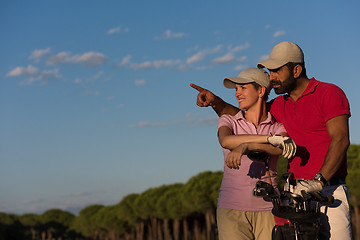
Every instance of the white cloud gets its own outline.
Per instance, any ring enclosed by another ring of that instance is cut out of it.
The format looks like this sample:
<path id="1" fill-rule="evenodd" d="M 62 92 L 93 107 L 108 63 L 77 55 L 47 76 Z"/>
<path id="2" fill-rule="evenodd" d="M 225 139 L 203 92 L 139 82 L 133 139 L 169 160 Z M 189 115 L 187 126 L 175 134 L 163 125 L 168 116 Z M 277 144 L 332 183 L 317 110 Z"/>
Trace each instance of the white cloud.
<path id="1" fill-rule="evenodd" d="M 168 30 L 166 31 L 161 35 L 163 36 L 155 37 L 155 40 L 163 40 L 161 39 L 165 40 L 173 38 L 181 38 L 185 36 L 185 33 L 177 33 L 170 31 L 172 30 Z"/>
<path id="2" fill-rule="evenodd" d="M 131 57 L 131 55 L 126 55 L 128 56 L 125 56 L 122 60 L 117 66 L 122 67 L 120 66 L 124 66 L 130 63 Z"/>
<path id="3" fill-rule="evenodd" d="M 188 52 L 193 52 L 198 51 L 199 47 L 200 46 L 196 46 L 192 48 L 191 48 L 185 51 Z"/>
<path id="4" fill-rule="evenodd" d="M 61 52 L 55 55 L 50 57 L 47 61 L 48 66 L 49 65 L 55 65 L 63 63 L 82 63 L 88 66 L 92 66 L 92 67 L 100 65 L 104 63 L 107 59 L 107 57 L 101 53 L 95 52 L 90 51 L 90 52 L 83 53 L 82 55 L 75 55 L 71 56 L 69 53 L 65 52 Z"/>
<path id="5" fill-rule="evenodd" d="M 77 62 L 82 63 L 89 66 L 97 66 L 103 64 L 107 59 L 107 57 L 100 53 L 94 52 L 88 52 L 79 56 L 77 55 L 73 57 L 74 61 Z"/>
<path id="6" fill-rule="evenodd" d="M 178 60 L 157 60 L 153 61 L 153 66 L 156 68 L 160 68 L 164 66 L 171 66 L 176 65 L 181 63 L 181 61 L 177 59 Z"/>
<path id="7" fill-rule="evenodd" d="M 276 38 L 280 36 L 285 35 L 286 32 L 284 31 L 276 31 L 273 35 L 274 38 Z"/>
<path id="8" fill-rule="evenodd" d="M 233 53 L 236 52 L 244 50 L 249 48 L 250 46 L 250 44 L 249 43 L 245 43 L 245 44 L 234 47 L 229 46 L 231 47 L 229 47 L 229 51 Z"/>
<path id="9" fill-rule="evenodd" d="M 51 70 L 45 70 L 39 71 L 37 75 L 32 76 L 25 80 L 21 82 L 20 83 L 21 86 L 27 85 L 31 85 L 35 82 L 41 81 L 40 85 L 44 85 L 48 84 L 47 80 L 52 79 L 58 79 L 63 77 L 59 74 L 59 69 L 53 69 Z"/>
<path id="10" fill-rule="evenodd" d="M 265 29 L 268 29 L 272 26 L 270 24 L 266 24 L 265 27 Z"/>
<path id="11" fill-rule="evenodd" d="M 231 52 L 228 53 L 221 57 L 219 57 L 213 60 L 213 63 L 218 64 L 224 64 L 236 62 L 241 62 L 246 60 L 247 58 L 248 57 L 244 56 L 240 58 L 235 58 L 234 54 Z"/>
<path id="12" fill-rule="evenodd" d="M 184 71 L 190 69 L 190 66 L 186 64 L 178 64 L 180 65 L 176 68 L 179 70 Z"/>
<path id="13" fill-rule="evenodd" d="M 146 81 L 144 80 L 135 80 L 135 85 L 138 86 L 142 86 L 146 84 Z"/>
<path id="14" fill-rule="evenodd" d="M 269 55 L 264 55 L 260 57 L 260 61 L 263 61 L 269 58 Z"/>
<path id="15" fill-rule="evenodd" d="M 53 56 L 52 56 L 47 60 L 47 64 L 50 65 L 56 65 L 60 63 L 64 63 L 69 62 L 71 61 L 71 57 L 69 53 L 63 52 L 61 52 L 57 54 Z"/>
<path id="16" fill-rule="evenodd" d="M 83 93 L 85 95 L 95 95 L 96 96 L 100 94 L 98 91 L 92 91 L 88 88 L 90 87 L 85 87 L 85 89 Z"/>
<path id="17" fill-rule="evenodd" d="M 245 65 L 244 65 L 241 64 L 236 66 L 235 65 L 234 70 L 239 71 L 243 70 L 244 69 L 248 67 Z"/>
<path id="18" fill-rule="evenodd" d="M 42 57 L 48 53 L 50 53 L 51 49 L 49 48 L 45 48 L 47 49 L 35 49 L 29 57 L 30 60 L 35 60 L 35 62 L 39 62 L 41 57 Z"/>
<path id="19" fill-rule="evenodd" d="M 100 78 L 104 73 L 104 71 L 99 71 L 99 72 L 92 76 L 85 81 L 90 82 L 94 82 L 100 79 Z"/>
<path id="20" fill-rule="evenodd" d="M 77 78 L 74 80 L 75 85 L 76 84 L 79 84 L 83 81 L 81 79 Z"/>
<path id="21" fill-rule="evenodd" d="M 111 35 L 116 33 L 123 32 L 129 32 L 129 29 L 127 28 L 122 28 L 119 26 L 120 27 L 113 28 L 108 30 L 107 34 Z"/>
<path id="22" fill-rule="evenodd" d="M 216 64 L 225 64 L 229 63 L 245 61 L 248 58 L 245 56 L 241 56 L 243 57 L 237 58 L 235 57 L 235 53 L 241 51 L 250 47 L 250 45 L 249 43 L 245 43 L 245 44 L 233 47 L 232 46 L 228 46 L 228 53 L 220 57 L 215 58 L 212 62 Z"/>
<path id="23" fill-rule="evenodd" d="M 181 60 L 177 59 L 174 60 L 170 59 L 168 60 L 160 60 L 148 61 L 141 63 L 134 63 L 130 65 L 130 68 L 137 69 L 145 69 L 156 68 L 158 69 L 164 67 L 169 67 L 177 65 L 181 63 Z"/>
<path id="24" fill-rule="evenodd" d="M 234 54 L 230 52 L 221 57 L 216 58 L 212 61 L 216 64 L 223 64 L 227 63 L 232 62 L 235 60 Z"/>
<path id="25" fill-rule="evenodd" d="M 39 69 L 31 65 L 29 65 L 25 68 L 26 67 L 21 67 L 19 66 L 10 71 L 7 75 L 8 77 L 23 76 L 30 76 L 37 75 L 39 73 Z"/>
<path id="26" fill-rule="evenodd" d="M 147 69 L 151 68 L 152 64 L 150 61 L 146 61 L 148 62 L 138 63 L 131 64 L 131 68 L 136 69 Z"/>
<path id="27" fill-rule="evenodd" d="M 190 57 L 186 60 L 186 63 L 189 64 L 203 60 L 205 56 L 205 53 L 203 52 L 199 52 Z"/>
<path id="28" fill-rule="evenodd" d="M 51 70 L 45 70 L 41 71 L 40 78 L 40 80 L 44 79 L 55 78 L 61 78 L 62 76 L 58 74 L 59 70 L 60 69 L 55 69 Z"/>
<path id="29" fill-rule="evenodd" d="M 186 63 L 189 64 L 193 63 L 198 62 L 204 59 L 207 54 L 210 54 L 218 52 L 222 47 L 223 46 L 219 45 L 214 48 L 210 49 L 206 49 L 198 52 L 190 57 L 186 60 Z"/>

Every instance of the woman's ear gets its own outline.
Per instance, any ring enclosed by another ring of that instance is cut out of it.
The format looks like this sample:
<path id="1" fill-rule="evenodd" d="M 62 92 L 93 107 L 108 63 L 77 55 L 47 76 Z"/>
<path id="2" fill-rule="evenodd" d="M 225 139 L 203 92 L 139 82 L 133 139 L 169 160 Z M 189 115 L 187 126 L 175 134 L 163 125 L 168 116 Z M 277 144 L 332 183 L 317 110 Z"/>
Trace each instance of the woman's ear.
<path id="1" fill-rule="evenodd" d="M 262 97 L 264 96 L 266 92 L 266 88 L 263 86 L 262 85 L 259 89 L 259 97 L 263 98 Z"/>

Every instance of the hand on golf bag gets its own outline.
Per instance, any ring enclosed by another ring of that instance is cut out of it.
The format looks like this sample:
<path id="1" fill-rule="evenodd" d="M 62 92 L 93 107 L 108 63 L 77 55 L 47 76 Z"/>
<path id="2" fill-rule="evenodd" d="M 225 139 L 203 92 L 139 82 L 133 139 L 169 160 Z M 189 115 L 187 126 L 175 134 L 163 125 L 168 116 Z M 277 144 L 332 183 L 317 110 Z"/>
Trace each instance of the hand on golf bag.
<path id="1" fill-rule="evenodd" d="M 295 156 L 297 148 L 295 143 L 291 138 L 282 136 L 280 135 L 273 135 L 267 138 L 268 143 L 269 143 L 274 146 L 283 149 L 282 155 L 286 158 L 290 159 L 291 158 Z"/>
<path id="2" fill-rule="evenodd" d="M 301 195 L 301 191 L 304 190 L 306 192 L 317 192 L 322 190 L 322 185 L 319 181 L 315 180 L 302 180 L 304 181 L 299 181 L 296 186 L 294 190 L 294 194 L 296 194 Z"/>

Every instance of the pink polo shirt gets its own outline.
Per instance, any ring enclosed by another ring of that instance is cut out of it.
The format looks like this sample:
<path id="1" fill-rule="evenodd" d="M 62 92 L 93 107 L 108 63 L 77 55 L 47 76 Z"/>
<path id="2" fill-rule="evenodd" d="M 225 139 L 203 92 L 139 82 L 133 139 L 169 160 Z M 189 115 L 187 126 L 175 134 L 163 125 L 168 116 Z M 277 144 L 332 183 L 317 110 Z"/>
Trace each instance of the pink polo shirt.
<path id="1" fill-rule="evenodd" d="M 312 78 L 308 86 L 300 98 L 295 102 L 287 95 L 277 97 L 272 104 L 270 112 L 275 117 L 277 121 L 282 123 L 285 127 L 290 137 L 294 140 L 297 145 L 297 152 L 295 157 L 289 161 L 289 171 L 294 173 L 295 178 L 313 179 L 314 175 L 320 170 L 324 160 L 331 140 L 326 127 L 326 121 L 334 117 L 341 115 L 351 115 L 349 103 L 343 91 L 335 85 L 318 81 Z M 345 177 L 347 174 L 346 158 L 342 163 L 339 169 L 334 176 Z"/>
<path id="2" fill-rule="evenodd" d="M 240 169 L 230 169 L 224 163 L 224 173 L 221 185 L 218 201 L 218 208 L 223 208 L 247 211 L 271 211 L 273 206 L 271 202 L 267 202 L 260 198 L 253 196 L 253 189 L 257 181 L 261 180 L 267 182 L 269 182 L 264 163 L 253 162 L 245 155 L 243 155 L 241 161 Z M 242 110 L 237 115 L 233 116 L 229 115 L 224 115 L 219 118 L 218 123 L 218 129 L 223 126 L 226 126 L 232 130 L 234 135 L 247 134 L 263 135 L 278 134 L 286 131 L 282 124 L 276 122 L 269 112 L 268 117 L 264 122 L 261 122 L 257 128 L 250 122 L 244 118 Z M 276 165 L 278 156 L 272 156 L 269 165 L 272 182 L 275 187 L 276 185 Z M 230 151 L 230 150 L 223 148 L 224 160 Z"/>

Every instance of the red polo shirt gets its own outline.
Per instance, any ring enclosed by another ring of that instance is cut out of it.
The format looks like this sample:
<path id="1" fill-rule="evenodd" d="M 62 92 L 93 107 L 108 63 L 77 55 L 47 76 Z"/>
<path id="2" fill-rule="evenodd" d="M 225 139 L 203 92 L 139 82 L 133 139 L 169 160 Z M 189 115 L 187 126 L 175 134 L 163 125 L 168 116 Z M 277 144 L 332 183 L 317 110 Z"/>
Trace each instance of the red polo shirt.
<path id="1" fill-rule="evenodd" d="M 294 173 L 295 178 L 313 179 L 314 176 L 321 168 L 327 152 L 329 144 L 331 140 L 326 127 L 326 122 L 332 118 L 341 115 L 350 115 L 350 108 L 348 100 L 345 94 L 340 88 L 335 85 L 318 81 L 312 77 L 308 86 L 299 99 L 295 102 L 287 95 L 277 97 L 272 103 L 270 111 L 277 121 L 282 123 L 287 131 L 290 137 L 294 140 L 297 145 L 297 152 L 295 157 L 289 160 L 289 171 Z M 345 159 L 334 176 L 342 177 L 347 175 L 347 163 Z"/>

